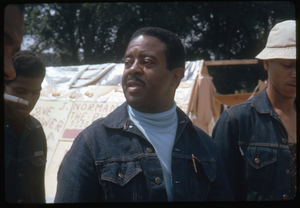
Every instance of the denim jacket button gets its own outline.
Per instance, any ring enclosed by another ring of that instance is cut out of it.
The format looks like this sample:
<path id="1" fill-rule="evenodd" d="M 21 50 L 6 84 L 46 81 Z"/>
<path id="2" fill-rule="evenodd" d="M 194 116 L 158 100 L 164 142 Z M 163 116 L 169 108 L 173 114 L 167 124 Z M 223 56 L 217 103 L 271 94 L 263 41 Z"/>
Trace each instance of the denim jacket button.
<path id="1" fill-rule="evenodd" d="M 158 176 L 156 179 L 155 177 L 155 182 L 156 184 L 160 184 L 161 182 L 161 180 Z"/>
<path id="2" fill-rule="evenodd" d="M 118 176 L 122 179 L 124 179 L 124 174 L 121 173 L 120 172 Z"/>
<path id="3" fill-rule="evenodd" d="M 258 164 L 260 163 L 260 159 L 259 158 L 255 158 L 255 163 Z"/>
<path id="4" fill-rule="evenodd" d="M 290 172 L 290 170 L 288 168 L 286 171 L 286 174 L 289 174 Z"/>
<path id="5" fill-rule="evenodd" d="M 148 151 L 146 152 L 151 153 L 152 151 L 153 150 L 149 147 L 145 149 Z"/>
<path id="6" fill-rule="evenodd" d="M 287 139 L 283 138 L 282 141 L 284 144 L 287 143 Z"/>
<path id="7" fill-rule="evenodd" d="M 283 199 L 285 200 L 289 198 L 288 197 L 287 195 L 283 195 Z"/>

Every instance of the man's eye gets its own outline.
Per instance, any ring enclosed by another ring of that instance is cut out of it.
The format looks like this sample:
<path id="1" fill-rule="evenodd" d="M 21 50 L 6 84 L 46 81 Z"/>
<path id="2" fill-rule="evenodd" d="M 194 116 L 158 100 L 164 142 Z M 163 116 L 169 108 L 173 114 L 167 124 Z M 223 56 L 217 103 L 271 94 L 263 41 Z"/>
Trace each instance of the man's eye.
<path id="1" fill-rule="evenodd" d="M 16 93 L 23 94 L 25 93 L 25 90 L 15 90 L 18 92 Z"/>
<path id="2" fill-rule="evenodd" d="M 124 63 L 125 65 L 126 66 L 132 65 L 131 64 L 131 62 L 127 60 L 126 62 L 126 59 Z"/>
<path id="3" fill-rule="evenodd" d="M 144 63 L 144 65 L 147 65 L 152 64 L 152 61 L 148 60 L 145 60 Z"/>
<path id="4" fill-rule="evenodd" d="M 281 64 L 286 68 L 290 68 L 294 67 L 294 66 L 293 62 L 292 64 Z"/>
<path id="5" fill-rule="evenodd" d="M 284 65 L 284 67 L 289 69 L 293 67 L 293 65 Z"/>

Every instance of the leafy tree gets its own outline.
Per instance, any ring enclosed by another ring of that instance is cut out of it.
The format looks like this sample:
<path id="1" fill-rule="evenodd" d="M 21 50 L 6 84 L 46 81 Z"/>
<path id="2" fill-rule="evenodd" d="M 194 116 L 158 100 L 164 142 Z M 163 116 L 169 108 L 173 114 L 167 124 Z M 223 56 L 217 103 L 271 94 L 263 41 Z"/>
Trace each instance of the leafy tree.
<path id="1" fill-rule="evenodd" d="M 40 57 L 44 62 L 46 65 L 47 66 L 62 66 L 62 64 L 59 57 L 57 56 L 56 55 L 56 54 L 48 52 L 45 52 L 41 53 L 36 53 L 36 55 Z"/>
<path id="2" fill-rule="evenodd" d="M 78 21 L 77 23 L 76 12 L 81 4 L 35 4 L 33 5 L 27 5 L 24 20 L 24 31 L 25 35 L 32 35 L 35 41 L 35 45 L 32 45 L 31 50 L 38 53 L 46 49 L 53 48 L 56 54 L 57 52 L 60 58 L 63 65 L 74 64 L 79 64 L 78 54 L 79 44 L 79 40 L 76 36 L 78 32 L 77 27 Z"/>
<path id="3" fill-rule="evenodd" d="M 271 28 L 277 23 L 284 20 L 295 19 L 295 6 L 293 2 L 287 1 L 234 1 L 230 2 L 220 1 L 209 1 L 205 2 L 139 2 L 63 3 L 28 4 L 25 9 L 24 34 L 33 37 L 35 41 L 31 48 L 36 54 L 53 47 L 54 52 L 59 58 L 62 65 L 87 64 L 97 64 L 111 62 L 121 62 L 129 40 L 133 32 L 141 27 L 150 26 L 162 27 L 175 33 L 181 38 L 185 46 L 187 60 L 197 60 L 201 59 L 208 60 L 245 59 L 254 58 L 265 46 L 268 34 Z M 266 75 L 261 67 L 251 66 L 240 67 L 238 71 L 233 65 L 208 68 L 218 92 L 223 93 L 233 93 L 236 88 L 247 88 L 249 92 L 254 89 L 258 79 L 265 79 Z M 221 84 L 226 76 L 230 77 L 235 82 Z"/>

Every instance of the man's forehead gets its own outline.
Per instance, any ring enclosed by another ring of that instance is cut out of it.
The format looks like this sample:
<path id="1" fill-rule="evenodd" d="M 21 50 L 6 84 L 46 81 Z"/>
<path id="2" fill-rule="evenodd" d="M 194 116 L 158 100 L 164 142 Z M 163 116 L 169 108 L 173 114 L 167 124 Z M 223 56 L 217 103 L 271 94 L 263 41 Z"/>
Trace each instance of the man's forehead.
<path id="1" fill-rule="evenodd" d="M 43 78 L 42 77 L 38 78 L 40 77 L 35 78 L 31 77 L 17 76 L 14 80 L 10 81 L 10 83 L 9 85 L 13 87 L 20 87 L 24 88 L 31 87 L 38 88 L 40 87 L 42 82 L 43 82 Z"/>
<path id="2" fill-rule="evenodd" d="M 152 36 L 150 36 L 140 35 L 132 40 L 129 44 L 126 51 L 125 56 L 130 53 L 134 51 L 134 50 L 138 50 L 140 55 L 150 55 L 152 52 L 152 55 L 154 55 L 159 52 L 164 52 L 166 48 L 166 45 L 157 38 Z"/>
<path id="3" fill-rule="evenodd" d="M 158 46 L 166 48 L 166 44 L 161 41 L 160 39 L 153 36 L 145 35 L 140 35 L 131 40 L 131 41 L 128 46 L 128 48 L 136 45 L 140 45 L 152 47 L 156 47 Z"/>

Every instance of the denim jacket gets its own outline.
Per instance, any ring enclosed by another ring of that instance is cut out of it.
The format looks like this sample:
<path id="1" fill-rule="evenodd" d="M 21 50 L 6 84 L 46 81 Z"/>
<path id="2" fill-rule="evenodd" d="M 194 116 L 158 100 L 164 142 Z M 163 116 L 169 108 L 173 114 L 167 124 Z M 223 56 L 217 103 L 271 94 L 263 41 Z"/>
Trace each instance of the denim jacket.
<path id="1" fill-rule="evenodd" d="M 40 122 L 31 116 L 28 116 L 25 120 L 25 124 L 20 139 L 17 138 L 15 133 L 10 125 L 5 121 L 4 125 L 5 133 L 5 153 L 4 151 L 5 159 L 5 198 L 7 202 L 14 203 L 45 203 L 45 192 L 44 179 L 47 150 L 46 138 Z"/>
<path id="2" fill-rule="evenodd" d="M 74 141 L 72 146 L 65 156 L 60 166 L 58 173 L 58 182 L 55 202 L 63 203 L 70 202 L 99 202 L 103 201 L 118 202 L 167 201 L 167 195 L 161 166 L 153 147 L 129 118 L 126 107 L 127 103 L 125 102 L 105 118 L 98 119 L 80 133 Z M 230 189 L 221 157 L 217 154 L 215 142 L 206 134 L 198 128 L 194 126 L 186 115 L 177 107 L 178 121 L 178 125 L 176 137 L 172 155 L 172 174 L 173 196 L 174 201 L 228 200 L 233 200 L 232 194 Z M 195 172 L 191 156 L 193 153 L 196 158 L 195 161 L 197 172 Z"/>
<path id="3" fill-rule="evenodd" d="M 214 128 L 212 136 L 216 141 L 219 151 L 222 156 L 225 165 L 228 178 L 235 200 L 248 200 L 252 201 L 263 200 L 278 200 L 289 199 L 290 179 L 289 171 L 291 163 L 291 152 L 288 143 L 286 130 L 278 115 L 272 107 L 266 93 L 266 88 L 254 97 L 223 112 Z"/>

